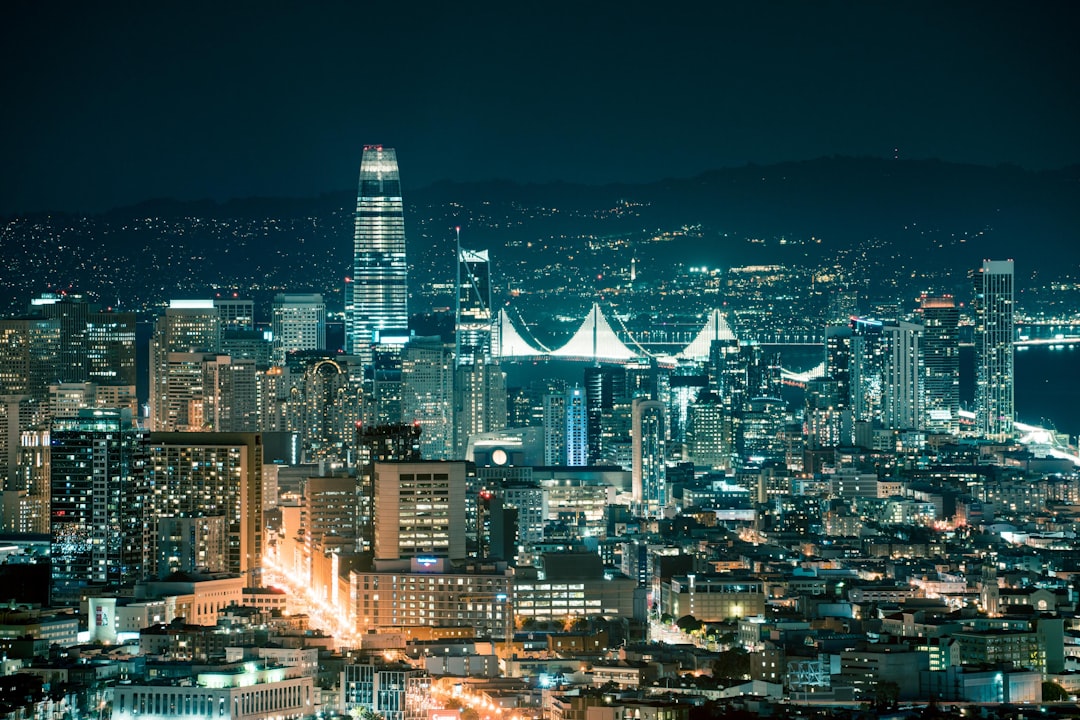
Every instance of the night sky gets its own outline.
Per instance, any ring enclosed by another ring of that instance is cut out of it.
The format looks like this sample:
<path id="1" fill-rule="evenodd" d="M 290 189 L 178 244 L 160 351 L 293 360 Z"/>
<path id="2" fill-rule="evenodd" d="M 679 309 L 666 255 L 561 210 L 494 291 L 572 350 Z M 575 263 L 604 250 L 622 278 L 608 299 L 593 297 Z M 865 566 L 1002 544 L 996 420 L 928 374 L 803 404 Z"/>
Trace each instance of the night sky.
<path id="1" fill-rule="evenodd" d="M 745 2 L 643 3 L 170 2 L 124 3 L 6 2 L 0 8 L 0 73 L 3 170 L 0 174 L 0 213 L 47 209 L 96 211 L 153 197 L 225 199 L 255 195 L 309 196 L 354 186 L 364 143 L 396 146 L 407 189 L 443 179 L 610 182 L 689 176 L 716 167 L 806 159 L 835 154 L 938 159 L 985 164 L 1012 163 L 1039 170 L 1080 162 L 1079 2 L 903 2 Z"/>

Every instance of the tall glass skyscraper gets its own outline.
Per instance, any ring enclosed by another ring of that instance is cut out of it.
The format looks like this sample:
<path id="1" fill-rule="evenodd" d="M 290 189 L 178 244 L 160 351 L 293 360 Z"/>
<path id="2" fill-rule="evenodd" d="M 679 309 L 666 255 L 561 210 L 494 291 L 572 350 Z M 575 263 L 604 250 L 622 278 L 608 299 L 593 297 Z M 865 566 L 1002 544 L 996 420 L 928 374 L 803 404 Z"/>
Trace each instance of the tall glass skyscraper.
<path id="1" fill-rule="evenodd" d="M 373 344 L 404 344 L 408 338 L 407 273 L 403 207 L 399 173 L 395 150 L 378 145 L 367 145 L 364 149 L 360 173 L 354 236 L 354 258 L 352 278 L 346 289 L 347 351 L 362 358 L 365 364 L 371 363 Z"/>
<path id="2" fill-rule="evenodd" d="M 976 349 L 977 355 L 976 414 L 977 430 L 987 438 L 1002 440 L 1014 433 L 1014 264 L 1012 260 L 998 261 L 984 260 L 976 287 Z"/>

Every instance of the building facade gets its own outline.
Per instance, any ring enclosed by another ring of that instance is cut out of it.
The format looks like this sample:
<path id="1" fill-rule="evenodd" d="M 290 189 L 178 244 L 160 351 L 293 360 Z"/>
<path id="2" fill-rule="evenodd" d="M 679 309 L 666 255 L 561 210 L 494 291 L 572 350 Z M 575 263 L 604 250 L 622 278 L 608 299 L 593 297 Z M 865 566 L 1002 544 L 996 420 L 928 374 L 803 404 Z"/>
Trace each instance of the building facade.
<path id="1" fill-rule="evenodd" d="M 372 359 L 371 346 L 376 343 L 403 342 L 408 338 L 408 297 L 405 231 L 401 185 L 395 149 L 369 144 L 364 149 L 361 165 L 354 235 L 352 277 L 346 288 L 346 351 L 359 355 L 367 365 Z"/>

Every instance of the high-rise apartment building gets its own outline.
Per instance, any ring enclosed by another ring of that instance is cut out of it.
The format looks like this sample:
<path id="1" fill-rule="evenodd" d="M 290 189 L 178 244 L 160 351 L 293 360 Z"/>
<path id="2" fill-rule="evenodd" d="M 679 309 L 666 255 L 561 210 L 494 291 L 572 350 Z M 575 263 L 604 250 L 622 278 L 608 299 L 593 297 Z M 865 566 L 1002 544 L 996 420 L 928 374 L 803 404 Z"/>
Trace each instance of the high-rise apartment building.
<path id="1" fill-rule="evenodd" d="M 376 343 L 403 344 L 408 339 L 407 272 L 403 205 L 398 165 L 395 150 L 378 145 L 367 145 L 364 149 L 361 165 L 354 235 L 354 256 L 351 282 L 346 284 L 346 350 L 361 357 L 365 365 L 371 362 L 371 346 Z"/>
<path id="2" fill-rule="evenodd" d="M 975 340 L 976 344 L 976 425 L 979 434 L 992 439 L 1005 439 L 1013 433 L 1015 416 L 1014 391 L 1014 262 L 1010 260 L 1001 261 L 985 260 L 977 279 Z"/>
<path id="3" fill-rule="evenodd" d="M 565 404 L 565 440 L 566 454 L 565 465 L 570 466 L 588 466 L 587 402 L 583 387 L 575 386 L 567 390 Z"/>
<path id="4" fill-rule="evenodd" d="M 921 341 L 923 332 L 923 326 L 903 321 L 884 324 L 883 331 L 887 350 L 882 384 L 884 389 L 883 408 L 883 426 L 889 429 L 922 429 L 924 419 L 922 386 L 919 366 Z"/>
<path id="5" fill-rule="evenodd" d="M 543 395 L 543 416 L 545 459 L 545 465 L 553 466 L 566 464 L 567 458 L 567 392 L 552 394 Z"/>
<path id="6" fill-rule="evenodd" d="M 924 296 L 920 300 L 920 308 L 924 329 L 922 348 L 922 378 L 924 397 L 925 427 L 929 432 L 956 434 L 959 429 L 959 336 L 958 331 L 959 311 L 953 296 Z"/>
<path id="7" fill-rule="evenodd" d="M 376 463 L 374 473 L 374 551 L 376 560 L 392 560 L 426 557 L 462 560 L 466 557 L 466 468 L 464 462 L 433 462 L 398 462 Z"/>
<path id="8" fill-rule="evenodd" d="M 275 296 L 272 309 L 273 362 L 278 365 L 284 364 L 286 353 L 304 350 L 323 350 L 326 345 L 326 308 L 322 294 L 290 294 L 282 293 Z"/>
<path id="9" fill-rule="evenodd" d="M 145 523 L 148 509 L 145 504 L 146 434 L 134 427 L 130 413 L 124 410 L 84 409 L 74 418 L 54 419 L 51 430 L 51 460 L 50 481 L 52 586 L 54 601 L 75 601 L 89 588 L 116 589 L 132 585 L 141 578 L 145 569 Z"/>
<path id="10" fill-rule="evenodd" d="M 262 437 L 254 433 L 212 433 L 156 432 L 150 434 L 146 477 L 152 492 L 147 502 L 151 518 L 195 516 L 223 517 L 227 534 L 227 571 L 243 575 L 248 586 L 256 587 L 261 584 L 263 542 Z M 146 542 L 147 565 L 152 565 L 156 556 L 154 542 L 157 526 L 150 528 Z"/>

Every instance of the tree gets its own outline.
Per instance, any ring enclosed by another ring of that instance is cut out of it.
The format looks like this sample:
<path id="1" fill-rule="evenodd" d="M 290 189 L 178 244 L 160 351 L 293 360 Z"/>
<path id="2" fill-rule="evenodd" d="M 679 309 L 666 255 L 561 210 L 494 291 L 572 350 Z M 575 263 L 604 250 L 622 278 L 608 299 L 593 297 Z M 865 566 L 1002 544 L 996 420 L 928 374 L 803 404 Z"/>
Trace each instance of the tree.
<path id="1" fill-rule="evenodd" d="M 714 660 L 712 666 L 712 674 L 714 678 L 744 679 L 750 674 L 751 664 L 749 655 L 745 650 L 739 649 L 721 651 Z"/>
<path id="2" fill-rule="evenodd" d="M 699 630 L 703 627 L 703 623 L 690 615 L 687 615 L 680 618 L 676 621 L 676 625 L 684 632 L 691 633 Z"/>
<path id="3" fill-rule="evenodd" d="M 890 681 L 879 681 L 875 687 L 874 702 L 874 706 L 878 708 L 890 708 L 895 706 L 899 698 L 899 686 L 896 682 Z"/>
<path id="4" fill-rule="evenodd" d="M 1042 700 L 1045 702 L 1055 702 L 1066 701 L 1070 699 L 1069 693 L 1060 685 L 1051 681 L 1044 681 L 1042 684 Z"/>

